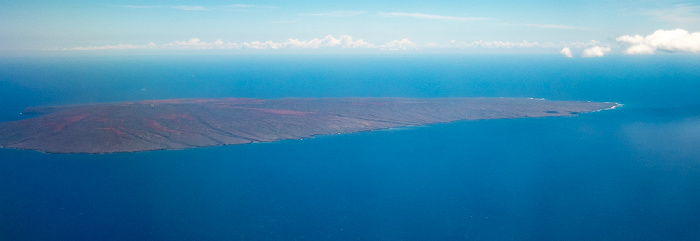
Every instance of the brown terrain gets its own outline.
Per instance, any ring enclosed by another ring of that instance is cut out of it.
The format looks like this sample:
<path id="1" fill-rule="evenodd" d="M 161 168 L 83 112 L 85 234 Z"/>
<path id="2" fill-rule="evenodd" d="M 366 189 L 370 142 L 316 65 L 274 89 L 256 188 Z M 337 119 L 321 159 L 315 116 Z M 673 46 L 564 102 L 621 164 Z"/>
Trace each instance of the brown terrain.
<path id="1" fill-rule="evenodd" d="M 396 98 L 312 98 L 263 99 L 226 98 L 222 99 L 176 99 L 28 108 L 23 113 L 40 115 L 38 117 L 10 122 L 0 123 L 0 148 L 30 149 L 51 153 L 100 153 L 129 152 L 240 144 L 256 142 L 269 142 L 284 139 L 296 139 L 321 135 L 345 133 L 464 120 L 565 116 L 613 108 L 619 104 L 606 102 L 586 102 L 552 101 L 522 98 L 440 98 L 430 99 Z"/>

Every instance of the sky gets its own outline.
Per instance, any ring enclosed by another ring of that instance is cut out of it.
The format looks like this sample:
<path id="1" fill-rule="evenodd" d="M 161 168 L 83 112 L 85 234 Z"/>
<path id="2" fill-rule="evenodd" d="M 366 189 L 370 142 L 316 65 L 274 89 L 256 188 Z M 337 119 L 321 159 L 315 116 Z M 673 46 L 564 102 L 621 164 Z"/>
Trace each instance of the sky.
<path id="1" fill-rule="evenodd" d="M 700 1 L 631 1 L 627 0 L 539 1 L 485 0 L 470 1 L 372 0 L 342 1 L 287 1 L 271 0 L 251 1 L 113 0 L 11 1 L 0 1 L 0 55 L 62 54 L 85 53 L 142 53 L 157 52 L 192 53 L 214 51 L 221 53 L 378 53 L 385 52 L 466 53 L 522 53 L 555 54 L 567 57 L 602 57 L 610 54 L 643 55 L 668 54 L 700 54 Z"/>

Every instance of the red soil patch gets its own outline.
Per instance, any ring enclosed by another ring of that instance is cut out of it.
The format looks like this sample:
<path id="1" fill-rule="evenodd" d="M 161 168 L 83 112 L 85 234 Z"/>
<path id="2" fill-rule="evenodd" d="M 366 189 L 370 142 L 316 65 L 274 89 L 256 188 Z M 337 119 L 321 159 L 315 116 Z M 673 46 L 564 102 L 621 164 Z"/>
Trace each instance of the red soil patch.
<path id="1" fill-rule="evenodd" d="M 60 123 L 54 125 L 54 131 L 60 131 L 66 126 L 70 124 L 81 120 L 88 116 L 88 114 L 82 114 L 84 115 L 73 116 L 67 117 L 63 119 L 64 121 Z"/>
<path id="2" fill-rule="evenodd" d="M 166 127 L 160 125 L 160 123 L 154 120 L 148 119 L 144 119 L 148 124 L 148 126 L 154 129 L 165 132 L 169 132 L 178 134 L 182 134 L 183 132 L 175 130 L 170 129 Z"/>
<path id="3" fill-rule="evenodd" d="M 106 130 L 111 132 L 116 135 L 122 135 L 127 134 L 121 130 L 125 130 L 124 129 L 123 127 L 108 127 L 106 128 L 97 128 L 100 130 Z"/>

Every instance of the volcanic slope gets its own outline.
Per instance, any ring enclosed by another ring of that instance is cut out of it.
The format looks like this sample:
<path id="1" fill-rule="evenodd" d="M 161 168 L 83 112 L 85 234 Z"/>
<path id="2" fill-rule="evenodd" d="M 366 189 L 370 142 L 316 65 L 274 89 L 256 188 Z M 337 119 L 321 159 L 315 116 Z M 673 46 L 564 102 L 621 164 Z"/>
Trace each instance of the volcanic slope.
<path id="1" fill-rule="evenodd" d="M 37 114 L 37 117 L 11 122 L 0 123 L 0 148 L 29 149 L 52 153 L 101 153 L 128 152 L 239 144 L 303 138 L 318 135 L 345 133 L 464 120 L 563 116 L 614 108 L 619 104 L 607 102 L 548 101 L 528 98 L 439 98 L 427 99 L 405 98 L 301 98 L 267 99 L 225 98 L 221 99 L 173 99 L 64 106 L 32 107 L 25 110 L 26 114 Z"/>

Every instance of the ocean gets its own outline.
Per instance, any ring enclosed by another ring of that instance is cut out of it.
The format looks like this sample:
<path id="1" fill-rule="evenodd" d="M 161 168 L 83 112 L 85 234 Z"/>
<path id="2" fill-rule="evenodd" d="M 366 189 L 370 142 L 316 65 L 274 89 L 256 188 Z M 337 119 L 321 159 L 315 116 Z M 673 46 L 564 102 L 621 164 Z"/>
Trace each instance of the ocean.
<path id="1" fill-rule="evenodd" d="M 552 100 L 605 101 L 622 103 L 623 107 L 571 117 L 559 117 L 466 121 L 264 143 L 188 149 L 114 154 L 48 154 L 25 150 L 0 149 L 0 240 L 636 240 L 700 240 L 700 60 L 694 55 L 612 56 L 573 59 L 540 55 L 298 55 L 118 56 L 0 58 L 0 122 L 32 117 L 20 114 L 24 108 L 33 106 L 179 98 L 247 97 L 252 98 L 315 97 L 528 97 Z"/>

